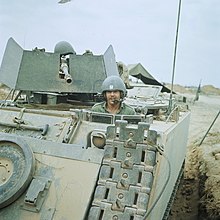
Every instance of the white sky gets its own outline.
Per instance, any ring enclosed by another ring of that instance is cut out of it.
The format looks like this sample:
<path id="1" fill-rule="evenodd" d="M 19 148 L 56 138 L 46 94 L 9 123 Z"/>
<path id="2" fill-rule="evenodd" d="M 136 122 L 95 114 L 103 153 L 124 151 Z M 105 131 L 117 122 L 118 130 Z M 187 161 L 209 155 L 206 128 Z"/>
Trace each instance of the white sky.
<path id="1" fill-rule="evenodd" d="M 46 48 L 46 51 L 52 52 L 57 42 L 65 40 L 69 42 L 73 47 L 77 54 L 81 54 L 87 49 L 91 49 L 95 55 L 103 54 L 110 44 L 113 46 L 116 57 L 116 61 L 121 61 L 127 64 L 141 63 L 159 82 L 171 82 L 178 7 L 179 0 L 111 0 L 107 1 L 103 0 L 74 0 L 65 4 L 58 4 L 58 0 L 0 0 L 0 62 L 1 62 L 8 39 L 12 36 L 18 44 L 23 48 L 27 50 L 31 50 L 36 47 L 41 48 Z M 220 0 L 182 0 L 182 6 L 174 83 L 186 86 L 198 85 L 201 79 L 203 85 L 212 85 L 220 89 Z"/>

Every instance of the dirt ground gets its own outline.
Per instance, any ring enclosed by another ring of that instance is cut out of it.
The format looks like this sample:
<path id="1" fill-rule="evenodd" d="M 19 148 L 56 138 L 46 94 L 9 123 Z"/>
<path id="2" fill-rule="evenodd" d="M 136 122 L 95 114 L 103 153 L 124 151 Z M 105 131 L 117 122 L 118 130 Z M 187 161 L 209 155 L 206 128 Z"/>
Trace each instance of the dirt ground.
<path id="1" fill-rule="evenodd" d="M 173 204 L 169 218 L 169 220 L 215 220 L 220 219 L 220 192 L 219 188 L 220 180 L 220 115 L 218 115 L 220 110 L 220 95 L 200 95 L 199 100 L 193 103 L 189 103 L 189 107 L 191 112 L 191 119 L 190 123 L 187 153 L 184 174 L 183 178 L 181 181 L 178 192 Z"/>

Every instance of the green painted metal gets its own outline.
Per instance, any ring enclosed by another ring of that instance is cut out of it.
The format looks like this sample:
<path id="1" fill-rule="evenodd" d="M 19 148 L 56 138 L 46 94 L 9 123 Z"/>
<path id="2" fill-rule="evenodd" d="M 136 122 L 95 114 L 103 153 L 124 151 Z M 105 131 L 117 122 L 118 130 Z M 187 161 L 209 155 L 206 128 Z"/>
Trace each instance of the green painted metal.
<path id="1" fill-rule="evenodd" d="M 35 48 L 33 51 L 23 50 L 11 37 L 8 41 L 1 66 L 0 73 L 1 82 L 11 88 L 16 90 L 40 92 L 44 91 L 48 92 L 91 93 L 95 93 L 100 92 L 100 88 L 103 81 L 108 75 L 119 75 L 116 63 L 113 49 L 111 45 L 109 47 L 103 55 L 95 55 L 88 53 L 82 54 L 84 55 L 69 54 L 67 58 L 68 62 L 68 70 L 73 82 L 69 83 L 64 79 L 60 78 L 59 73 L 61 62 L 61 54 L 57 53 L 45 52 L 46 51 Z"/>

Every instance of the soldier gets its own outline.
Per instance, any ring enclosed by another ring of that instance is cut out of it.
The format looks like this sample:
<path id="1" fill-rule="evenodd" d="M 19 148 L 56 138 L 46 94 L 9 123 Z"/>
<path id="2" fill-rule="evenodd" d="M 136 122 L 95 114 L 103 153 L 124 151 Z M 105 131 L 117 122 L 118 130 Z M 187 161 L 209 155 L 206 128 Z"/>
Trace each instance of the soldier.
<path id="1" fill-rule="evenodd" d="M 131 89 L 129 88 L 133 88 L 132 87 L 129 82 L 129 72 L 127 67 L 123 62 L 119 61 L 120 62 L 115 62 L 117 63 L 118 71 L 120 76 L 124 82 L 126 86 L 126 88 Z"/>
<path id="2" fill-rule="evenodd" d="M 119 76 L 109 76 L 104 80 L 102 85 L 101 87 L 101 91 L 104 98 L 104 101 L 100 103 L 95 104 L 92 108 L 92 111 L 98 112 L 115 114 L 128 115 L 132 115 L 136 114 L 134 109 L 130 106 L 124 103 L 123 101 L 126 94 L 127 93 L 124 82 L 122 80 Z"/>

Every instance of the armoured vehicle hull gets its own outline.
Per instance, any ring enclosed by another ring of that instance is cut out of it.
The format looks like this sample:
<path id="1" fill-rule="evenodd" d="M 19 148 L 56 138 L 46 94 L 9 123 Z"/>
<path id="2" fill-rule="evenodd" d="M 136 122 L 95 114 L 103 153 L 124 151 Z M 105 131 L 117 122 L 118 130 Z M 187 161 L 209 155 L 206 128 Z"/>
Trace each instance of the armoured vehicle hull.
<path id="1" fill-rule="evenodd" d="M 183 167 L 185 157 L 190 116 L 189 112 L 175 108 L 170 116 L 163 120 L 158 116 L 158 111 L 154 114 L 141 113 L 136 115 L 115 115 L 92 112 L 88 107 L 81 109 L 73 105 L 65 111 L 58 108 L 53 110 L 47 105 L 48 109 L 36 108 L 35 104 L 30 105 L 18 104 L 13 99 L 13 102 L 2 102 L 0 110 L 0 216 L 2 220 L 47 219 L 59 220 L 64 219 L 70 220 L 88 219 L 107 220 L 111 219 L 136 220 L 148 219 L 155 220 L 166 219 L 173 192 Z M 13 89 L 19 84 L 13 82 Z M 1 73 L 5 73 L 5 64 L 4 69 Z M 47 95 L 50 90 L 45 90 Z"/>

